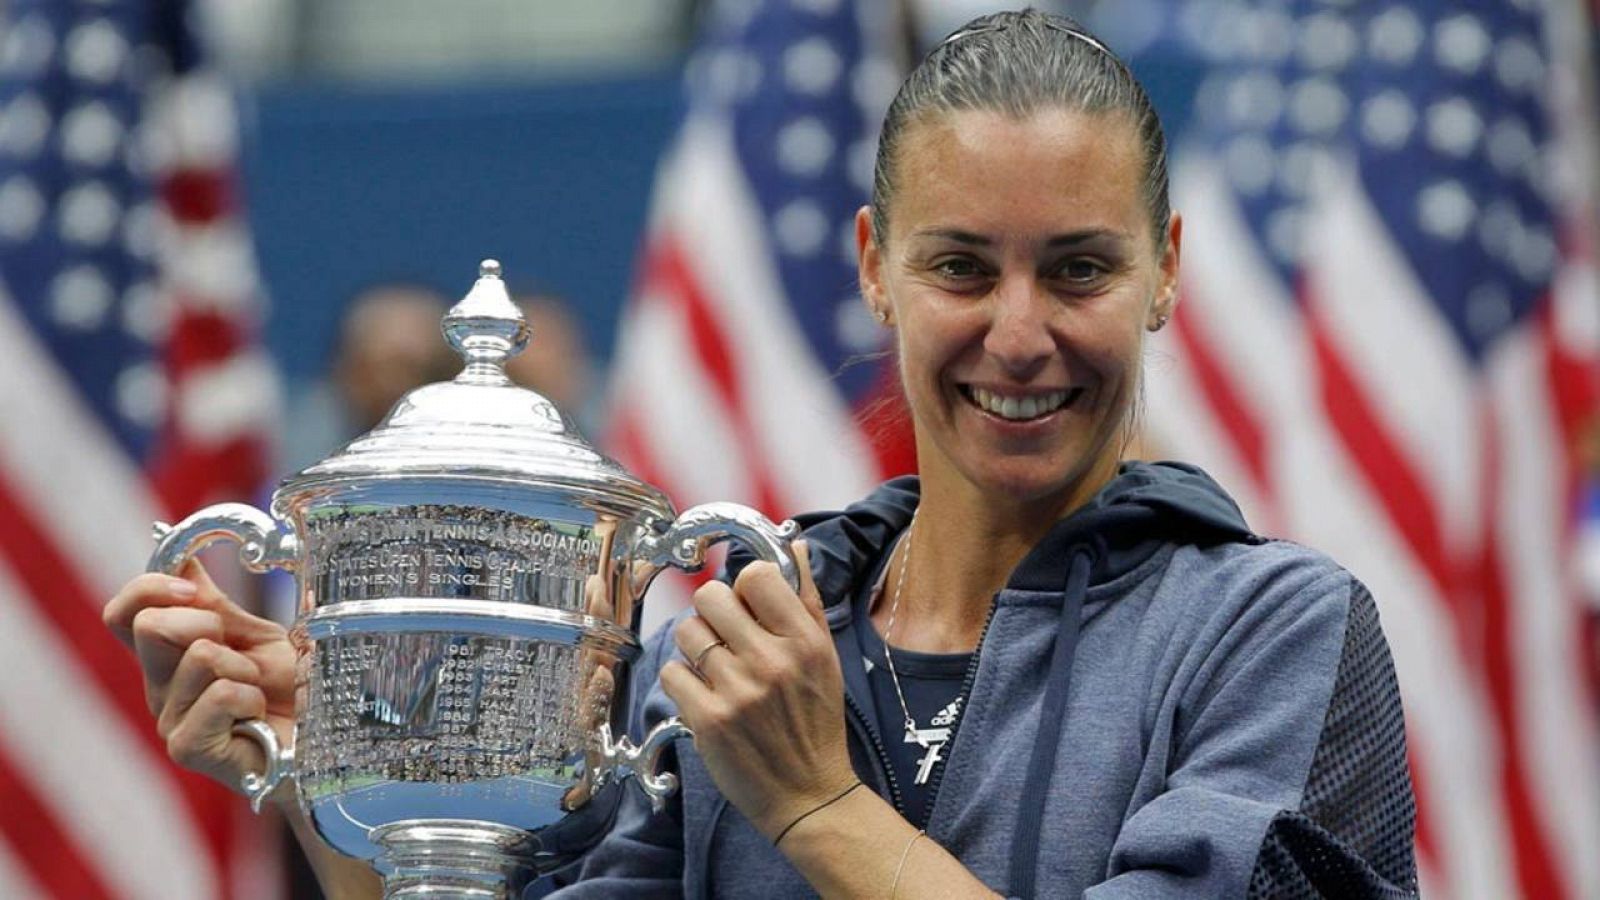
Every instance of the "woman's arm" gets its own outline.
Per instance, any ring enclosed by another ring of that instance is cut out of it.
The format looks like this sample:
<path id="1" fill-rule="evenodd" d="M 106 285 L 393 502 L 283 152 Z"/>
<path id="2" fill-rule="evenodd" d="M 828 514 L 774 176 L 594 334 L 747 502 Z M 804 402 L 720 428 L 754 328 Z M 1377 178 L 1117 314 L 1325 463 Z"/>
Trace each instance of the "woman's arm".
<path id="1" fill-rule="evenodd" d="M 778 845 L 795 867 L 823 897 L 954 898 L 991 898 L 997 896 L 947 851 L 912 826 L 885 801 L 870 790 L 859 789 L 796 825 Z"/>
<path id="2" fill-rule="evenodd" d="M 181 578 L 147 573 L 132 579 L 108 604 L 102 618 L 115 635 L 133 650 L 141 667 L 147 701 L 173 761 L 237 790 L 243 772 L 263 770 L 264 757 L 257 743 L 231 733 L 236 721 L 263 718 L 277 730 L 280 740 L 286 740 L 293 727 L 294 653 L 283 627 L 244 611 L 219 590 L 196 560 L 188 562 Z M 290 782 L 283 783 L 272 799 L 284 811 L 326 894 L 333 900 L 361 900 L 380 896 L 379 879 L 365 864 L 335 853 L 318 838 L 299 812 Z"/>
<path id="3" fill-rule="evenodd" d="M 856 789 L 840 797 L 856 780 L 847 752 L 841 667 L 810 574 L 804 544 L 796 544 L 803 587 L 798 598 L 771 563 L 753 563 L 742 571 L 732 587 L 713 581 L 695 592 L 695 615 L 681 621 L 673 634 L 676 645 L 695 667 L 672 661 L 661 668 L 660 683 L 695 734 L 695 746 L 722 794 L 789 858 L 815 889 L 825 896 L 989 897 L 993 894 L 952 856 L 923 836 L 871 791 Z"/>

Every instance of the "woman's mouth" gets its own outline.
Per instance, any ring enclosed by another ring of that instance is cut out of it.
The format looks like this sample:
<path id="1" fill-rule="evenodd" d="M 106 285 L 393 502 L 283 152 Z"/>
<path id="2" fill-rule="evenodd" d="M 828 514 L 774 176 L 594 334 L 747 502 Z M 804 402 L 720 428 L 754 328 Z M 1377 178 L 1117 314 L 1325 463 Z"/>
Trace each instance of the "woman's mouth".
<path id="1" fill-rule="evenodd" d="M 1029 421 L 1042 418 L 1073 404 L 1084 393 L 1082 387 L 1026 394 L 1006 394 L 970 385 L 960 385 L 960 392 L 972 404 L 985 412 L 1009 421 Z"/>

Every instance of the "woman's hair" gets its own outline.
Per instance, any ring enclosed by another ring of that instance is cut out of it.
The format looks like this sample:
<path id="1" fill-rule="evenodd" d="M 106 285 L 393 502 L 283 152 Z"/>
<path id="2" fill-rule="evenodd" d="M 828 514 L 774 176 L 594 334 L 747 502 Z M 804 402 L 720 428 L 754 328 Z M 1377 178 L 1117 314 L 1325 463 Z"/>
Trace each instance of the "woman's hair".
<path id="1" fill-rule="evenodd" d="M 1072 19 L 1030 10 L 983 15 L 955 31 L 921 61 L 903 83 L 885 115 L 876 156 L 871 212 L 873 239 L 882 247 L 888 232 L 887 211 L 895 190 L 895 157 L 905 128 L 930 114 L 972 110 L 994 111 L 1021 118 L 1045 109 L 1064 109 L 1088 113 L 1123 112 L 1136 127 L 1143 154 L 1143 193 L 1158 248 L 1164 248 L 1169 211 L 1166 145 L 1162 127 L 1146 93 L 1124 64 Z"/>

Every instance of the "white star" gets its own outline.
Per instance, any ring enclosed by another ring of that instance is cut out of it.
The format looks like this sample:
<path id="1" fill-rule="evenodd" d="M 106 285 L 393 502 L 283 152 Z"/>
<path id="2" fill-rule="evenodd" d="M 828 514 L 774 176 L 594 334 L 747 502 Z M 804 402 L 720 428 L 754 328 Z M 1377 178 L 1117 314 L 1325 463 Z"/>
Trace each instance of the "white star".
<path id="1" fill-rule="evenodd" d="M 1260 194 L 1272 183 L 1274 156 L 1268 141 L 1256 134 L 1244 134 L 1230 141 L 1224 151 L 1224 165 L 1233 186 L 1239 193 L 1252 196 Z"/>
<path id="2" fill-rule="evenodd" d="M 0 187 L 0 237 L 18 243 L 31 239 L 46 211 L 44 199 L 32 181 L 19 173 L 6 180 Z"/>
<path id="3" fill-rule="evenodd" d="M 170 222 L 165 214 L 157 209 L 152 203 L 147 201 L 131 205 L 123 220 L 123 245 L 125 250 L 136 259 L 148 262 L 154 260 L 163 239 L 164 230 L 170 227 Z"/>
<path id="4" fill-rule="evenodd" d="M 47 20 L 38 14 L 30 14 L 13 23 L 0 39 L 0 71 L 25 79 L 42 74 L 49 64 L 55 49 L 55 36 Z"/>
<path id="5" fill-rule="evenodd" d="M 1337 130 L 1343 123 L 1348 113 L 1349 102 L 1345 94 L 1332 80 L 1324 78 L 1313 78 L 1299 83 L 1292 89 L 1289 104 L 1289 116 L 1296 128 L 1304 133 L 1325 136 Z"/>
<path id="6" fill-rule="evenodd" d="M 731 50 L 722 50 L 716 52 L 710 59 L 707 70 L 712 95 L 725 102 L 736 101 L 752 95 L 759 89 L 763 74 L 760 61 L 747 53 Z"/>
<path id="7" fill-rule="evenodd" d="M 835 148 L 833 136 L 826 126 L 816 117 L 806 116 L 791 121 L 780 130 L 777 136 L 777 158 L 780 166 L 791 175 L 813 177 L 821 174 L 833 159 Z"/>
<path id="8" fill-rule="evenodd" d="M 115 158 L 124 134 L 123 125 L 105 102 L 94 100 L 76 106 L 62 119 L 61 138 L 63 153 L 68 160 L 83 166 L 95 168 L 107 165 Z"/>
<path id="9" fill-rule="evenodd" d="M 1545 76 L 1545 65 L 1537 48 L 1525 37 L 1519 35 L 1502 39 L 1495 47 L 1493 65 L 1496 78 L 1506 90 L 1521 93 L 1533 90 L 1541 84 Z"/>
<path id="10" fill-rule="evenodd" d="M 119 76 L 128 58 L 128 44 L 112 23 L 105 19 L 95 19 L 79 25 L 68 34 L 65 46 L 67 69 L 72 76 L 80 80 L 98 84 L 108 84 Z"/>
<path id="11" fill-rule="evenodd" d="M 1477 212 L 1476 205 L 1469 193 L 1461 183 L 1453 179 L 1444 179 L 1435 182 L 1422 190 L 1418 195 L 1417 212 L 1420 226 L 1428 233 L 1440 239 L 1454 241 L 1460 239 L 1471 226 Z"/>
<path id="12" fill-rule="evenodd" d="M 1288 57 L 1293 48 L 1295 35 L 1295 20 L 1288 12 L 1279 9 L 1259 8 L 1243 16 L 1240 39 L 1248 57 L 1259 61 L 1275 63 L 1282 61 Z"/>
<path id="13" fill-rule="evenodd" d="M 168 383 L 160 368 L 153 362 L 142 362 L 127 367 L 118 375 L 115 385 L 115 401 L 119 412 L 130 422 L 147 428 L 159 425 L 166 410 L 168 395 Z"/>
<path id="14" fill-rule="evenodd" d="M 873 121 L 878 120 L 887 109 L 901 83 L 901 76 L 895 63 L 883 56 L 869 56 L 855 66 L 851 74 L 851 94 L 859 108 Z"/>
<path id="15" fill-rule="evenodd" d="M 103 182 L 92 180 L 75 184 L 62 195 L 58 209 L 58 229 L 64 241 L 94 248 L 105 243 L 116 228 L 121 209 L 118 199 Z"/>
<path id="16" fill-rule="evenodd" d="M 1310 194 L 1317 177 L 1322 154 L 1317 145 L 1308 141 L 1298 141 L 1284 149 L 1274 169 L 1279 190 L 1288 196 L 1301 197 Z"/>
<path id="17" fill-rule="evenodd" d="M 1545 227 L 1536 225 L 1521 229 L 1514 244 L 1512 261 L 1524 279 L 1531 283 L 1541 283 L 1549 278 L 1554 270 L 1558 255 L 1558 248 L 1549 230 Z"/>
<path id="18" fill-rule="evenodd" d="M 171 298 L 149 281 L 141 281 L 132 285 L 124 291 L 121 306 L 124 329 L 133 337 L 148 344 L 156 344 L 170 332 L 173 312 Z"/>
<path id="19" fill-rule="evenodd" d="M 0 113 L 0 152 L 25 160 L 33 157 L 39 153 L 49 135 L 52 123 L 50 111 L 40 97 L 31 91 L 17 95 Z"/>
<path id="20" fill-rule="evenodd" d="M 1501 175 L 1510 176 L 1523 171 L 1536 155 L 1537 149 L 1525 123 L 1517 116 L 1505 116 L 1496 121 L 1489 130 L 1486 146 L 1490 162 Z"/>
<path id="21" fill-rule="evenodd" d="M 1465 158 L 1471 154 L 1481 138 L 1484 128 L 1482 120 L 1471 103 L 1463 97 L 1457 96 L 1434 103 L 1427 111 L 1427 132 L 1429 144 L 1438 152 L 1458 158 Z"/>
<path id="22" fill-rule="evenodd" d="M 1481 68 L 1490 51 L 1491 45 L 1490 37 L 1477 17 L 1466 13 L 1449 17 L 1439 22 L 1435 28 L 1435 56 L 1440 65 L 1464 75 L 1472 74 Z"/>
<path id="23" fill-rule="evenodd" d="M 1417 117 L 1410 101 L 1404 93 L 1390 88 L 1367 99 L 1362 106 L 1362 133 L 1368 142 L 1382 149 L 1393 151 L 1403 146 L 1412 133 Z"/>
<path id="24" fill-rule="evenodd" d="M 1481 341 L 1491 337 L 1510 321 L 1512 314 L 1512 304 L 1506 288 L 1502 284 L 1490 282 L 1474 286 L 1467 294 L 1465 312 L 1468 329 Z"/>
<path id="25" fill-rule="evenodd" d="M 1521 220 L 1514 205 L 1505 198 L 1498 198 L 1488 204 L 1478 222 L 1478 238 L 1484 249 L 1491 257 L 1504 261 L 1510 261 L 1512 249 L 1520 239 L 1519 234 L 1522 228 Z"/>
<path id="26" fill-rule="evenodd" d="M 1422 27 L 1414 13 L 1402 5 L 1394 5 L 1375 17 L 1370 24 L 1368 35 L 1369 53 L 1373 58 L 1397 67 L 1407 66 L 1411 63 L 1424 39 Z"/>
<path id="27" fill-rule="evenodd" d="M 50 291 L 50 309 L 55 320 L 65 327 L 87 331 L 98 327 L 105 319 L 113 299 L 111 286 L 98 268 L 87 264 L 80 264 L 59 272 L 52 281 Z"/>
<path id="28" fill-rule="evenodd" d="M 812 96 L 821 96 L 831 91 L 839 79 L 843 64 L 839 54 L 827 39 L 820 37 L 813 37 L 796 43 L 785 50 L 783 61 L 784 77 L 789 87 L 797 93 Z"/>
<path id="29" fill-rule="evenodd" d="M 1284 106 L 1284 89 L 1279 79 L 1263 70 L 1254 70 L 1236 78 L 1228 84 L 1225 95 L 1226 113 L 1230 121 L 1240 125 L 1255 127 L 1268 127 L 1276 121 Z"/>
<path id="30" fill-rule="evenodd" d="M 773 228 L 776 239 L 783 252 L 792 256 L 811 256 L 817 252 L 827 238 L 828 226 L 827 218 L 813 201 L 802 198 L 790 202 L 778 211 L 774 219 Z"/>
<path id="31" fill-rule="evenodd" d="M 1298 35 L 1299 57 L 1310 68 L 1336 70 L 1346 67 L 1357 52 L 1358 39 L 1353 29 L 1339 14 L 1323 12 L 1310 16 L 1302 25 Z"/>

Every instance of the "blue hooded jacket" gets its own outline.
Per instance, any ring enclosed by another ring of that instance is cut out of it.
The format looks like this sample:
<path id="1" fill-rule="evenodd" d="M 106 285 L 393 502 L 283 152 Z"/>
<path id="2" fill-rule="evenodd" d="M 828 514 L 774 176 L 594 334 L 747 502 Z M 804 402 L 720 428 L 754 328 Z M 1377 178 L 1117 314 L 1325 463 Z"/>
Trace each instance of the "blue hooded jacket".
<path id="1" fill-rule="evenodd" d="M 1358 581 L 1320 553 L 1252 535 L 1233 501 L 1202 471 L 1181 464 L 1130 463 L 1084 507 L 1058 523 L 1020 563 L 998 595 L 967 679 L 968 699 L 934 788 L 927 833 L 997 892 L 1012 897 L 1405 897 L 1415 895 L 1414 809 L 1397 683 L 1372 599 Z M 639 791 L 630 788 L 612 833 L 581 862 L 580 880 L 558 897 L 813 897 L 816 892 L 718 791 L 690 743 L 678 742 L 676 761 L 682 792 L 662 815 L 651 815 Z M 901 477 L 843 511 L 800 516 L 844 673 L 851 756 L 861 780 L 898 806 L 900 792 L 887 765 L 850 608 L 876 564 L 909 522 L 919 497 L 917 480 Z M 675 709 L 656 682 L 661 663 L 677 656 L 670 624 L 650 640 L 637 667 L 631 730 L 640 734 Z"/>

